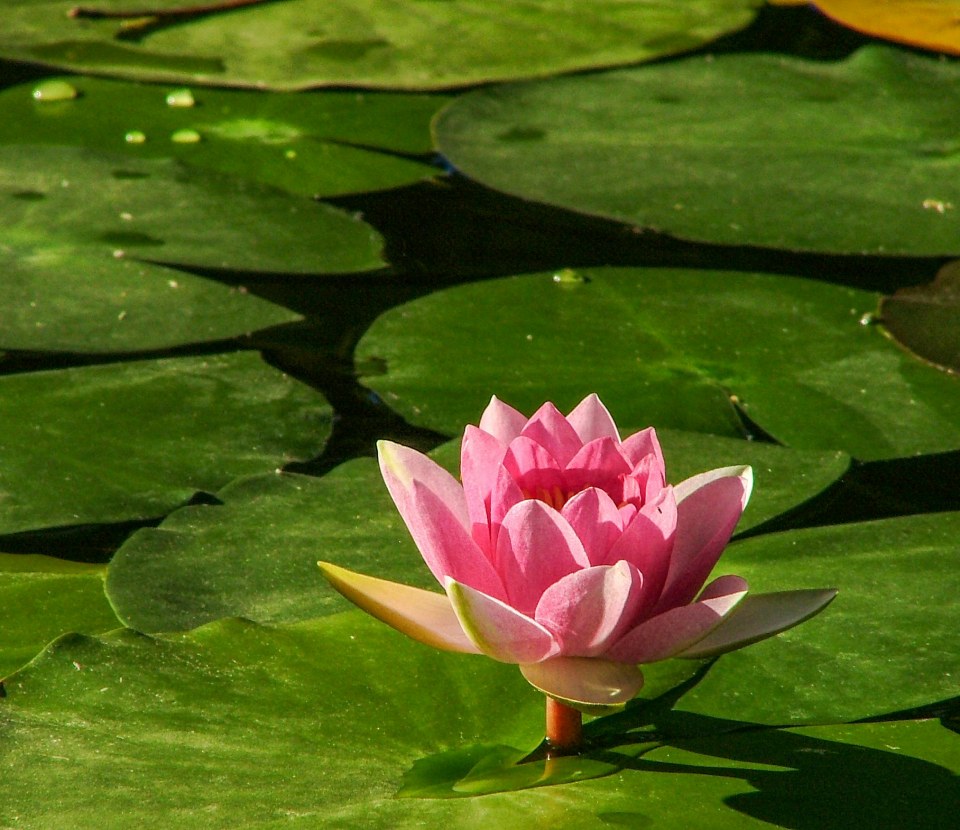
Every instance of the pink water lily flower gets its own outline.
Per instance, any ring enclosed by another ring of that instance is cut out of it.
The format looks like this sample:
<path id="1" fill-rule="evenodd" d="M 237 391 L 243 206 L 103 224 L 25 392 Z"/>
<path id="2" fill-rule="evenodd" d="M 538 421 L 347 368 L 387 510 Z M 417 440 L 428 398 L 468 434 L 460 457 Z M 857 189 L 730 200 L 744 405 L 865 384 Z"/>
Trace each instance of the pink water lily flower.
<path id="1" fill-rule="evenodd" d="M 639 665 L 674 657 L 702 658 L 735 649 L 789 628 L 817 613 L 834 597 L 834 590 L 802 590 L 747 597 L 747 581 L 727 574 L 704 585 L 735 528 L 750 495 L 753 477 L 749 466 L 727 467 L 702 473 L 673 486 L 667 484 L 663 455 L 652 427 L 621 440 L 613 419 L 596 395 L 590 395 L 565 416 L 548 402 L 529 418 L 493 397 L 478 426 L 467 426 L 461 448 L 461 483 L 424 454 L 390 442 L 379 443 L 380 466 L 386 485 L 421 554 L 445 593 L 435 593 L 358 574 L 321 562 L 325 577 L 345 596 L 371 614 L 418 641 L 449 651 L 481 654 L 518 666 L 528 681 L 551 698 L 582 711 L 621 705 L 636 695 L 644 680 Z"/>

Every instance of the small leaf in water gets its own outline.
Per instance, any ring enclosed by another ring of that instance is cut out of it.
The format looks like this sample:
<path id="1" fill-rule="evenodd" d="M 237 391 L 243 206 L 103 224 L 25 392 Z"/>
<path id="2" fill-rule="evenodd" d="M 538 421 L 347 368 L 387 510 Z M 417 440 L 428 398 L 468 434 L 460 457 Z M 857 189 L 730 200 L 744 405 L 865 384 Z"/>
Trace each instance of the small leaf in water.
<path id="1" fill-rule="evenodd" d="M 195 106 L 195 99 L 190 89 L 186 88 L 181 88 L 170 92 L 166 97 L 166 104 L 171 107 L 186 108 Z"/>
<path id="2" fill-rule="evenodd" d="M 202 139 L 200 133 L 192 129 L 181 129 L 174 132 L 171 136 L 171 141 L 180 144 L 188 144 L 199 143 Z"/>
<path id="3" fill-rule="evenodd" d="M 76 88 L 65 81 L 58 79 L 54 79 L 41 82 L 32 90 L 32 96 L 36 101 L 43 102 L 49 102 L 69 100 L 74 99 L 78 97 L 78 92 Z"/>
<path id="4" fill-rule="evenodd" d="M 144 132 L 137 130 L 131 130 L 126 133 L 124 139 L 127 144 L 142 144 L 146 142 L 147 138 Z"/>

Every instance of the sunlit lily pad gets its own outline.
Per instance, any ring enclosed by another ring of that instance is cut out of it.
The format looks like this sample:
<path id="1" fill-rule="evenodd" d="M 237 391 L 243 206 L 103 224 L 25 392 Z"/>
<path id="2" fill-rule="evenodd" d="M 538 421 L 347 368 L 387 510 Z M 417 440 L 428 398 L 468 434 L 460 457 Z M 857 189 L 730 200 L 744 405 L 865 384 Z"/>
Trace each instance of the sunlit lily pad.
<path id="1" fill-rule="evenodd" d="M 120 627 L 120 623 L 106 599 L 103 589 L 104 566 L 69 562 L 42 556 L 15 554 L 0 554 L 0 605 L 4 610 L 0 620 L 0 678 L 5 677 L 32 659 L 53 639 L 68 631 L 99 633 Z"/>
<path id="2" fill-rule="evenodd" d="M 158 517 L 189 500 L 198 491 L 216 491 L 235 477 L 277 468 L 289 460 L 312 457 L 321 451 L 330 431 L 331 409 L 319 394 L 266 365 L 255 353 L 138 362 L 12 375 L 0 379 L 0 534 L 46 527 Z"/>
<path id="3" fill-rule="evenodd" d="M 572 5 L 564 0 L 538 0 L 492 4 L 476 0 L 407 3 L 376 0 L 290 0 L 243 9 L 156 22 L 136 31 L 128 21 L 68 17 L 74 0 L 43 0 L 26 4 L 8 0 L 3 5 L 4 26 L 0 42 L 0 56 L 79 71 L 132 78 L 285 89 L 319 86 L 368 86 L 401 89 L 430 89 L 638 62 L 690 49 L 748 24 L 755 14 L 756 0 L 600 0 Z M 126 2 L 92 0 L 84 6 L 96 9 L 131 9 Z M 143 9 L 183 9 L 184 0 L 157 0 Z"/>
<path id="4" fill-rule="evenodd" d="M 927 285 L 903 288 L 883 300 L 880 307 L 882 323 L 895 339 L 915 354 L 946 369 L 960 372 L 960 260 L 943 267 L 933 282 Z"/>
<path id="5" fill-rule="evenodd" d="M 383 374 L 368 373 L 363 382 L 412 422 L 452 434 L 476 418 L 492 392 L 523 410 L 533 412 L 546 399 L 568 410 L 586 394 L 596 391 L 621 421 L 729 434 L 739 431 L 730 402 L 733 396 L 751 419 L 780 442 L 799 448 L 838 448 L 864 460 L 946 450 L 960 447 L 960 382 L 904 353 L 863 317 L 877 309 L 878 294 L 779 276 L 725 272 L 593 268 L 582 271 L 583 281 L 568 285 L 544 274 L 485 282 L 441 291 L 387 312 L 372 325 L 357 348 L 361 367 L 382 367 Z"/>
<path id="6" fill-rule="evenodd" d="M 106 591 L 123 622 L 141 631 L 165 631 L 190 628 L 224 616 L 240 616 L 263 622 L 294 621 L 345 609 L 345 602 L 318 576 L 316 561 L 321 558 L 360 572 L 421 587 L 439 589 L 416 550 L 386 490 L 375 461 L 359 458 L 318 479 L 299 475 L 266 475 L 233 483 L 217 494 L 223 505 L 195 505 L 174 512 L 158 527 L 139 530 L 119 549 L 110 565 Z M 671 432 L 662 437 L 674 479 L 725 464 L 754 463 L 758 482 L 754 498 L 740 530 L 753 526 L 814 496 L 843 473 L 848 460 L 840 454 L 789 451 L 763 445 Z M 453 471 L 459 467 L 459 440 L 438 449 L 435 457 Z"/>
<path id="7" fill-rule="evenodd" d="M 532 749 L 541 731 L 542 701 L 513 668 L 483 658 L 441 654 L 409 642 L 353 612 L 276 630 L 228 620 L 182 636 L 157 640 L 127 632 L 98 638 L 67 636 L 7 682 L 0 715 L 4 736 L 5 817 L 27 828 L 92 825 L 113 830 L 175 814 L 178 828 L 278 826 L 296 822 L 333 828 L 494 827 L 504 826 L 639 827 L 655 822 L 722 828 L 766 828 L 772 818 L 796 827 L 814 812 L 823 828 L 880 826 L 841 822 L 838 816 L 911 821 L 946 815 L 956 800 L 957 737 L 932 721 L 755 731 L 682 740 L 641 755 L 629 735 L 608 745 L 603 759 L 621 767 L 616 776 L 473 798 L 394 798 L 412 765 L 479 743 Z M 697 725 L 676 724 L 678 734 Z"/>
<path id="8" fill-rule="evenodd" d="M 455 101 L 440 116 L 436 128 L 440 148 L 466 176 L 515 195 L 662 231 L 682 238 L 718 243 L 841 253 L 940 255 L 960 252 L 960 143 L 960 67 L 954 63 L 874 46 L 838 63 L 814 62 L 766 54 L 709 55 L 628 70 L 476 91 Z"/>
<path id="9" fill-rule="evenodd" d="M 180 99 L 169 86 L 151 86 L 92 78 L 51 79 L 12 87 L 0 93 L 0 108 L 7 115 L 0 124 L 0 144 L 65 144 L 122 154 L 129 158 L 173 157 L 192 167 L 213 170 L 252 179 L 299 194 L 328 196 L 396 187 L 436 175 L 439 169 L 396 154 L 426 154 L 432 150 L 428 127 L 429 118 L 449 98 L 437 96 L 342 92 L 279 95 L 248 91 L 203 89 L 182 91 Z M 53 102 L 36 99 L 35 94 L 56 84 L 70 84 L 77 97 Z M 194 130 L 201 140 L 185 144 L 172 139 L 178 130 Z M 191 105 L 168 106 L 167 99 Z"/>
<path id="10" fill-rule="evenodd" d="M 0 147 L 0 245 L 31 248 L 39 259 L 47 248 L 82 247 L 103 258 L 127 256 L 178 265 L 306 274 L 373 270 L 381 265 L 379 235 L 361 220 L 331 207 L 265 187 L 191 169 L 172 159 L 137 159 L 116 155 L 102 155 L 72 147 L 12 145 Z"/>

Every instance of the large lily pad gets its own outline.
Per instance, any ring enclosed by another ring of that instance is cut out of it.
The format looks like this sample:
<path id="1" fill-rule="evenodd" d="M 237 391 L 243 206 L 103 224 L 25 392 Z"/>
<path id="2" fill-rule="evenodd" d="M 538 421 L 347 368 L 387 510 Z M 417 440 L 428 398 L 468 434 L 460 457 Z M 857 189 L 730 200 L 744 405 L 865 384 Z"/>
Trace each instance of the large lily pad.
<path id="1" fill-rule="evenodd" d="M 36 259 L 48 248 L 81 247 L 104 258 L 129 256 L 170 264 L 251 271 L 323 273 L 371 270 L 381 266 L 379 234 L 361 220 L 331 207 L 292 196 L 267 187 L 191 169 L 174 160 L 107 156 L 72 147 L 12 145 L 0 147 L 0 244 L 30 249 Z"/>
<path id="2" fill-rule="evenodd" d="M 583 271 L 580 282 L 557 281 L 548 274 L 503 279 L 441 291 L 392 310 L 377 319 L 358 346 L 359 366 L 384 366 L 384 374 L 368 374 L 363 381 L 412 422 L 452 434 L 476 418 L 492 392 L 529 413 L 549 398 L 565 409 L 595 390 L 621 421 L 729 434 L 737 431 L 730 400 L 733 395 L 751 419 L 781 442 L 798 448 L 840 448 L 864 460 L 954 449 L 960 446 L 960 382 L 904 353 L 862 318 L 877 307 L 878 294 L 779 276 L 699 271 L 596 268 Z"/>
<path id="3" fill-rule="evenodd" d="M 523 197 L 658 230 L 684 238 L 726 244 L 845 253 L 940 255 L 960 252 L 960 163 L 956 136 L 960 128 L 960 70 L 957 64 L 874 46 L 838 63 L 813 62 L 760 54 L 704 56 L 654 66 L 541 83 L 484 89 L 458 99 L 440 115 L 436 128 L 440 148 L 463 173 L 490 186 Z M 885 90 L 878 105 L 877 88 Z"/>
<path id="4" fill-rule="evenodd" d="M 572 5 L 564 0 L 539 0 L 491 4 L 482 0 L 449 0 L 445 2 L 384 2 L 380 0 L 289 0 L 243 9 L 188 16 L 124 32 L 121 21 L 67 17 L 74 0 L 4 1 L 1 56 L 79 71 L 144 79 L 185 81 L 208 84 L 295 89 L 316 86 L 368 86 L 401 89 L 431 89 L 637 62 L 689 49 L 750 23 L 758 3 L 753 0 L 604 0 Z M 114 10 L 131 8 L 120 0 L 93 1 L 87 7 Z M 185 7 L 182 0 L 157 0 L 146 8 L 161 10 Z"/>
<path id="5" fill-rule="evenodd" d="M 45 527 L 148 518 L 162 515 L 189 500 L 198 491 L 217 491 L 233 478 L 276 468 L 289 460 L 314 456 L 321 450 L 330 431 L 331 409 L 320 395 L 264 364 L 255 353 L 239 353 L 216 356 L 137 362 L 15 375 L 0 378 L 0 532 L 8 533 Z"/>
<path id="6" fill-rule="evenodd" d="M 118 550 L 110 564 L 107 585 L 109 598 L 126 625 L 149 632 L 191 628 L 223 616 L 241 616 L 261 622 L 295 621 L 344 609 L 344 600 L 317 577 L 316 560 L 323 558 L 357 571 L 422 587 L 437 588 L 403 525 L 372 458 L 348 462 L 320 479 L 296 475 L 267 475 L 233 483 L 217 494 L 223 505 L 193 505 L 174 512 L 158 527 L 139 530 Z M 814 496 L 844 472 L 848 460 L 840 454 L 791 451 L 765 445 L 671 432 L 662 436 L 673 480 L 717 466 L 736 463 L 754 463 L 759 484 L 741 530 L 755 525 Z M 435 457 L 455 472 L 459 464 L 459 441 L 442 446 Z"/>
<path id="7" fill-rule="evenodd" d="M 43 556 L 16 554 L 0 554 L 0 605 L 4 610 L 0 623 L 0 680 L 34 658 L 49 642 L 66 632 L 80 631 L 96 634 L 121 626 L 104 594 L 103 585 L 105 570 L 103 566 L 69 562 Z"/>
<path id="8" fill-rule="evenodd" d="M 0 246 L 0 309 L 0 346 L 8 349 L 89 352 L 124 352 L 155 349 L 240 336 L 265 327 L 300 319 L 299 315 L 226 285 L 154 264 L 123 258 L 117 259 L 72 246 L 5 246 Z"/>
<path id="9" fill-rule="evenodd" d="M 428 127 L 429 118 L 449 98 L 436 96 L 340 92 L 322 92 L 306 95 L 284 95 L 207 89 L 184 92 L 161 87 L 91 78 L 52 78 L 37 84 L 15 86 L 0 93 L 0 108 L 6 116 L 0 124 L 0 142 L 14 144 L 66 144 L 125 154 L 128 158 L 173 157 L 192 167 L 214 170 L 256 180 L 297 194 L 330 196 L 395 187 L 436 175 L 438 169 L 396 154 L 428 154 L 432 149 Z M 66 83 L 78 97 L 57 101 L 35 100 L 31 93 L 58 88 Z M 175 142 L 172 137 L 185 130 L 196 132 L 199 142 Z M 164 100 L 169 93 L 175 101 L 192 102 L 192 106 L 168 106 Z"/>
<path id="10" fill-rule="evenodd" d="M 603 756 L 618 763 L 619 775 L 580 783 L 471 798 L 397 799 L 393 795 L 414 763 L 477 744 L 533 748 L 541 731 L 542 700 L 512 668 L 482 658 L 435 653 L 351 612 L 278 630 L 228 620 L 176 638 L 153 639 L 127 632 L 97 638 L 66 636 L 6 683 L 7 698 L 0 703 L 5 819 L 25 828 L 95 825 L 106 830 L 150 823 L 159 814 L 171 816 L 181 828 L 313 826 L 355 828 L 563 826 L 576 829 L 654 823 L 731 828 L 767 828 L 770 820 L 793 827 L 873 828 L 886 817 L 899 822 L 948 815 L 957 795 L 953 771 L 960 768 L 956 736 L 931 721 L 758 731 L 670 741 L 675 745 L 638 753 L 630 736 L 609 745 Z"/>

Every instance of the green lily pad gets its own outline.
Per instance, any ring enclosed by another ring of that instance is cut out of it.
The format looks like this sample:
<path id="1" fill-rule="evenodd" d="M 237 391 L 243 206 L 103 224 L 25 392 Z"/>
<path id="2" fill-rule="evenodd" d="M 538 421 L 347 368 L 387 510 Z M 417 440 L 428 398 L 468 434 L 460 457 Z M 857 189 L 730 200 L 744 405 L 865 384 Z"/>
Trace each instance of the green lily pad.
<path id="1" fill-rule="evenodd" d="M 751 419 L 779 441 L 797 448 L 841 449 L 863 460 L 956 449 L 960 444 L 960 381 L 907 355 L 861 318 L 876 308 L 879 297 L 873 293 L 775 275 L 657 269 L 592 268 L 583 270 L 577 283 L 556 281 L 548 274 L 501 279 L 441 291 L 391 310 L 376 320 L 357 347 L 358 366 L 382 366 L 383 374 L 368 373 L 362 381 L 411 422 L 453 435 L 478 417 L 492 393 L 529 413 L 549 398 L 567 410 L 588 393 L 596 391 L 621 423 L 647 424 L 731 435 L 743 432 L 730 403 L 732 395 Z"/>
<path id="2" fill-rule="evenodd" d="M 217 491 L 233 478 L 275 468 L 290 460 L 314 456 L 321 450 L 330 431 L 331 411 L 323 397 L 263 363 L 255 353 L 238 353 L 215 356 L 136 362 L 13 375 L 0 378 L 0 495 L 0 532 L 7 533 L 46 527 L 148 518 L 162 515 L 189 500 L 198 491 Z"/>
<path id="3" fill-rule="evenodd" d="M 238 621 L 220 622 L 182 636 L 153 639 L 127 631 L 96 638 L 67 635 L 5 684 L 7 696 L 0 707 L 5 818 L 25 828 L 95 825 L 108 830 L 150 823 L 158 814 L 174 816 L 177 827 L 280 827 L 295 823 L 336 828 L 564 826 L 574 828 L 665 824 L 728 828 L 783 826 L 864 829 L 880 816 L 904 820 L 950 815 L 960 761 L 956 736 L 930 721 L 756 731 L 684 740 L 639 755 L 629 735 L 604 750 L 608 765 L 620 767 L 618 775 L 572 784 L 466 798 L 394 798 L 413 765 L 482 742 L 532 749 L 541 735 L 542 697 L 523 682 L 515 668 L 482 658 L 438 653 L 408 641 L 353 612 L 276 630 Z"/>
<path id="4" fill-rule="evenodd" d="M 657 230 L 683 238 L 717 243 L 842 253 L 938 255 L 960 253 L 960 160 L 957 136 L 960 126 L 960 65 L 884 47 L 870 47 L 839 63 L 812 62 L 765 54 L 707 55 L 653 66 L 554 81 L 480 90 L 458 99 L 440 115 L 436 128 L 440 149 L 465 175 L 508 193 Z"/>
<path id="5" fill-rule="evenodd" d="M 255 330 L 300 319 L 299 315 L 249 294 L 213 281 L 145 262 L 108 257 L 77 247 L 38 246 L 0 246 L 0 306 L 5 310 L 0 320 L 0 345 L 7 349 L 88 352 L 125 352 L 156 349 L 241 336 Z"/>
<path id="6" fill-rule="evenodd" d="M 338 92 L 286 95 L 203 89 L 177 99 L 169 88 L 91 78 L 68 78 L 12 87 L 0 92 L 0 109 L 7 115 L 0 125 L 0 144 L 63 144 L 113 152 L 129 158 L 175 158 L 190 166 L 256 180 L 303 196 L 330 196 L 396 187 L 437 175 L 439 169 L 396 154 L 430 154 L 429 118 L 450 98 L 439 96 Z M 74 98 L 55 102 L 39 101 L 30 93 L 68 82 L 78 95 Z M 202 139 L 197 143 L 177 143 L 171 136 L 184 129 L 194 130 Z M 181 100 L 191 106 L 169 106 L 165 100 L 169 92 L 174 102 Z"/>
<path id="7" fill-rule="evenodd" d="M 5 23 L 0 39 L 0 56 L 83 72 L 143 79 L 294 90 L 317 86 L 365 86 L 404 89 L 432 89 L 638 62 L 690 49 L 749 24 L 759 3 L 752 0 L 627 0 L 605 0 L 575 5 L 559 0 L 490 4 L 473 0 L 385 3 L 374 0 L 294 0 L 171 20 L 125 30 L 123 21 L 68 17 L 73 0 L 42 0 L 28 3 L 8 0 L 1 6 Z M 183 0 L 156 0 L 147 9 L 183 8 Z M 94 9 L 130 9 L 125 2 L 88 3 Z"/>
<path id="8" fill-rule="evenodd" d="M 948 370 L 960 371 L 960 261 L 955 261 L 943 267 L 932 284 L 903 288 L 881 301 L 880 312 L 883 326 L 897 341 L 916 355 Z"/>
<path id="9" fill-rule="evenodd" d="M 4 610 L 0 623 L 0 680 L 31 660 L 50 642 L 65 632 L 78 631 L 95 634 L 118 628 L 120 624 L 104 595 L 103 586 L 105 567 L 69 562 L 44 556 L 0 553 L 0 605 Z"/>
<path id="10" fill-rule="evenodd" d="M 364 222 L 332 207 L 285 194 L 271 188 L 191 169 L 174 160 L 99 155 L 76 147 L 10 145 L 0 147 L 0 245 L 13 245 L 39 259 L 48 248 L 78 247 L 105 258 L 127 256 L 170 264 L 214 268 L 308 274 L 372 270 L 382 265 L 380 236 Z"/>
<path id="11" fill-rule="evenodd" d="M 260 476 L 232 483 L 216 495 L 223 505 L 192 505 L 171 513 L 157 528 L 143 528 L 131 536 L 115 554 L 108 571 L 107 594 L 124 623 L 140 631 L 153 632 L 192 628 L 220 617 L 239 616 L 262 622 L 290 622 L 343 610 L 346 602 L 317 577 L 316 561 L 321 558 L 370 575 L 427 588 L 438 588 L 415 548 L 387 492 L 376 463 L 370 458 L 349 461 L 321 478 L 285 474 Z M 754 463 L 759 484 L 740 530 L 751 527 L 816 495 L 845 472 L 848 459 L 841 454 L 792 451 L 745 442 L 672 432 L 662 436 L 673 481 L 724 464 Z M 434 452 L 437 460 L 455 473 L 459 466 L 459 441 L 452 441 Z"/>

